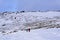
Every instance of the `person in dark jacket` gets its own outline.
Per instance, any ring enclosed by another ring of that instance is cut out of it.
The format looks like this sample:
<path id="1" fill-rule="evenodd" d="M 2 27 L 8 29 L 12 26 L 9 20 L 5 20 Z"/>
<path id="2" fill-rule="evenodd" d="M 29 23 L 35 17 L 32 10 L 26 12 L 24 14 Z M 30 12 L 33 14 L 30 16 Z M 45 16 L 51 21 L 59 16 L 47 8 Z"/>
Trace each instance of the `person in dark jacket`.
<path id="1" fill-rule="evenodd" d="M 25 30 L 28 32 L 30 32 L 30 28 L 29 28 Z"/>
<path id="2" fill-rule="evenodd" d="M 30 28 L 28 30 L 30 33 Z"/>

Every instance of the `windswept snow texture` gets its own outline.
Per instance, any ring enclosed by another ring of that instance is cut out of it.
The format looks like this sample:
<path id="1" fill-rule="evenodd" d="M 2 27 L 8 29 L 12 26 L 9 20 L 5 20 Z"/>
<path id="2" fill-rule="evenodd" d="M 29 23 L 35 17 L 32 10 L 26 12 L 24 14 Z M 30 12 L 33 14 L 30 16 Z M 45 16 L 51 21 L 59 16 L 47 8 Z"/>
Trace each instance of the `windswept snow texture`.
<path id="1" fill-rule="evenodd" d="M 14 12 L 10 13 L 8 12 L 6 13 L 1 13 L 0 16 L 0 40 L 60 40 L 60 12 L 54 12 L 51 11 L 47 12 L 32 12 L 18 13 L 12 13 Z M 25 30 L 29 28 L 34 29 L 34 30 L 29 31 L 31 32 L 26 32 Z M 48 27 L 50 29 L 44 29 Z M 55 28 L 54 29 L 54 27 L 55 27 Z M 41 28 L 41 29 L 40 30 L 40 28 Z M 22 32 L 22 30 L 23 30 L 23 31 Z"/>
<path id="2" fill-rule="evenodd" d="M 24 29 L 23 30 L 30 28 L 33 29 L 40 28 L 44 27 L 42 28 L 47 27 L 52 27 L 50 26 L 56 27 L 54 26 L 59 27 L 60 27 L 60 22 L 59 24 L 60 20 L 59 22 L 60 18 L 60 12 L 54 12 L 51 11 L 47 12 L 27 12 L 23 13 L 25 12 L 21 13 L 12 13 L 14 12 L 10 13 L 9 12 L 1 13 L 0 18 L 0 32 L 4 33 L 7 32 L 18 30 L 16 31 Z M 52 21 L 52 22 L 51 23 L 51 21 Z M 58 25 L 57 26 L 57 24 L 58 24 Z"/>
<path id="3" fill-rule="evenodd" d="M 9 34 L 4 35 L 0 34 L 0 40 L 60 40 L 60 29 L 54 28 L 50 29 L 43 29 L 31 30 L 31 32 L 20 31 L 15 33 Z"/>

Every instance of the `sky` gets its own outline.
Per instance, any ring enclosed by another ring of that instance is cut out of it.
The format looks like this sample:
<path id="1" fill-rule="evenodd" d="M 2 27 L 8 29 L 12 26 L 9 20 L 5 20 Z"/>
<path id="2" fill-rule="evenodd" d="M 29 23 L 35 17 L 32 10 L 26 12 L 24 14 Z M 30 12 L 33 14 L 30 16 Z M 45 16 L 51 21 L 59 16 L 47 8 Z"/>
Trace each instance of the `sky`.
<path id="1" fill-rule="evenodd" d="M 22 11 L 20 10 L 28 11 L 32 11 L 45 10 L 60 10 L 60 0 L 0 0 L 0 11 Z"/>
<path id="2" fill-rule="evenodd" d="M 16 11 L 17 9 L 16 10 L 17 6 L 17 0 L 0 0 L 0 12 L 3 11 Z"/>

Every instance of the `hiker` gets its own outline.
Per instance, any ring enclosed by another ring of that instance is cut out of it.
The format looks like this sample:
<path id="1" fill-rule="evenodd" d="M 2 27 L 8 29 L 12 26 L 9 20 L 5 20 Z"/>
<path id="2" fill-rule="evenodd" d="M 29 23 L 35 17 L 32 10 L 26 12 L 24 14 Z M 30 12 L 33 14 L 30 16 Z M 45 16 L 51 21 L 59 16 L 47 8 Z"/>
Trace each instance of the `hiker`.
<path id="1" fill-rule="evenodd" d="M 29 27 L 28 32 L 30 32 L 30 28 Z"/>

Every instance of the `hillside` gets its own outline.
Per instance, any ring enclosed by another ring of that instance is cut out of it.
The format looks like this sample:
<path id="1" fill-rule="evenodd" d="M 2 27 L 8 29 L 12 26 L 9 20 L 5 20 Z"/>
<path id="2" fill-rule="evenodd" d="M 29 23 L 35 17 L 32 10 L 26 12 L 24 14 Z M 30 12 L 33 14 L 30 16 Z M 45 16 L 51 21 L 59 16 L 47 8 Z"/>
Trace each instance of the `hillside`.
<path id="1" fill-rule="evenodd" d="M 60 12 L 48 11 L 50 12 L 28 12 L 16 13 L 10 12 L 12 13 L 6 12 L 8 13 L 1 13 L 0 18 L 0 32 L 3 33 L 13 33 L 15 31 L 24 30 L 24 31 L 30 28 L 31 30 L 35 29 L 46 28 L 60 28 Z"/>

